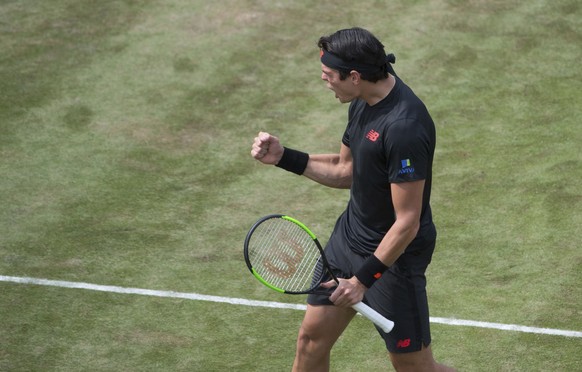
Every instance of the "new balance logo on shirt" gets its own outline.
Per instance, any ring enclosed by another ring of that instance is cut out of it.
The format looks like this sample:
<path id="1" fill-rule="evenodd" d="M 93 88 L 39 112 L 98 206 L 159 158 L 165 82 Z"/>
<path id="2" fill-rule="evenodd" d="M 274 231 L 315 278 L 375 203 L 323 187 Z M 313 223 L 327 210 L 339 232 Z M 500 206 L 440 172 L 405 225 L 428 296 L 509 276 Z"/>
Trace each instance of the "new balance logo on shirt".
<path id="1" fill-rule="evenodd" d="M 379 133 L 372 129 L 367 133 L 366 138 L 373 142 L 376 142 L 378 139 L 380 135 Z"/>

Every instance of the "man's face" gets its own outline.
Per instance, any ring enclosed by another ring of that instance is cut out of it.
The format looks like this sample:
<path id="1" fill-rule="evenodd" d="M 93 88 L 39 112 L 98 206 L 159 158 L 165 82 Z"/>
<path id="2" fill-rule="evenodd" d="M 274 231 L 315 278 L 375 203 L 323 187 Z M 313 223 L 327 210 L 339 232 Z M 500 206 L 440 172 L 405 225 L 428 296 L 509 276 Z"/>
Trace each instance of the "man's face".
<path id="1" fill-rule="evenodd" d="M 354 85 L 349 77 L 344 80 L 340 80 L 340 76 L 339 72 L 328 67 L 322 64 L 322 74 L 321 76 L 322 80 L 326 82 L 327 88 L 335 92 L 335 96 L 341 103 L 345 103 L 350 102 L 356 98 L 357 98 L 356 90 Z"/>

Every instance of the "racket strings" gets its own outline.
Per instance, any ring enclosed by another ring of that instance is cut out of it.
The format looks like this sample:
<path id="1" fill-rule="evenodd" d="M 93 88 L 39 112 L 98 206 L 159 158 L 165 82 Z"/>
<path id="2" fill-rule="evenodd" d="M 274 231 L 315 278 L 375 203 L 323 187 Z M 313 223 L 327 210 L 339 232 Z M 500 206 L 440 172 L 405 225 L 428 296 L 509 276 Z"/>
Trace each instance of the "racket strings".
<path id="1" fill-rule="evenodd" d="M 293 222 L 278 218 L 263 221 L 254 231 L 249 248 L 249 257 L 256 272 L 267 282 L 286 291 L 297 292 L 306 291 L 318 284 L 323 272 L 323 268 L 319 260 L 321 256 L 315 243 L 309 234 Z"/>

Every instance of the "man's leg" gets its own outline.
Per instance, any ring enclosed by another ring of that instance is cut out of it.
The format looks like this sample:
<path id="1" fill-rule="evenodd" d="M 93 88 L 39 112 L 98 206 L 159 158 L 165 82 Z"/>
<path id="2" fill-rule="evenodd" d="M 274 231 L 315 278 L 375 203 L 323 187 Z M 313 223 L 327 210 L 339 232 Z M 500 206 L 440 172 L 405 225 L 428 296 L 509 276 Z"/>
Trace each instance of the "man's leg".
<path id="1" fill-rule="evenodd" d="M 330 351 L 334 344 L 357 312 L 350 308 L 341 308 L 334 306 L 317 306 L 307 305 L 307 310 L 300 328 L 297 343 L 297 347 L 295 359 L 293 367 L 293 372 L 323 372 L 329 371 L 330 359 Z"/>
<path id="2" fill-rule="evenodd" d="M 416 372 L 440 372 L 455 371 L 455 369 L 438 363 L 434 360 L 430 346 L 424 347 L 420 351 L 408 353 L 390 353 L 390 359 L 396 371 L 401 372 L 409 372 L 407 371 Z"/>

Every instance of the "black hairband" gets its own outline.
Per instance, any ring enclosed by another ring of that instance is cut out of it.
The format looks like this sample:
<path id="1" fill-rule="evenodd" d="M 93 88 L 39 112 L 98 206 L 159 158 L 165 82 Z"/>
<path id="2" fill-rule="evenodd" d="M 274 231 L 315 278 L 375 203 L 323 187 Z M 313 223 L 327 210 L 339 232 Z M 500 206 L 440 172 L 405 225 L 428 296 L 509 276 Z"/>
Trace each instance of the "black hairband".
<path id="1" fill-rule="evenodd" d="M 321 63 L 330 68 L 337 70 L 341 70 L 348 71 L 355 70 L 361 73 L 375 73 L 381 70 L 385 70 L 393 74 L 394 74 L 394 71 L 390 65 L 391 63 L 395 63 L 395 56 L 391 53 L 386 56 L 386 63 L 382 66 L 368 64 L 355 62 L 351 62 L 345 61 L 338 56 L 328 51 L 321 49 L 320 54 L 321 59 Z"/>

